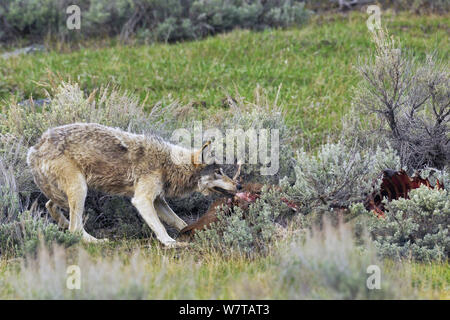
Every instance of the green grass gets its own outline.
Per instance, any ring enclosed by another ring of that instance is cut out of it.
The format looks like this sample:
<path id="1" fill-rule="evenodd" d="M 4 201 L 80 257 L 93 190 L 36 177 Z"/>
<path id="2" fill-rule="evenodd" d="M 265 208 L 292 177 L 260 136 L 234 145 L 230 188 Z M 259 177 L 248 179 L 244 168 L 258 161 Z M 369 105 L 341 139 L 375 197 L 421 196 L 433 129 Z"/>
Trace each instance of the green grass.
<path id="1" fill-rule="evenodd" d="M 84 287 L 77 293 L 84 297 L 98 294 L 97 298 L 105 297 L 106 292 L 115 292 L 105 283 L 105 293 L 101 286 L 105 279 L 101 277 L 109 273 L 118 277 L 112 286 L 126 290 L 135 277 L 143 277 L 138 286 L 142 289 L 149 288 L 142 298 L 155 299 L 290 299 L 289 293 L 280 285 L 280 272 L 283 272 L 273 254 L 251 260 L 238 256 L 226 258 L 219 254 L 210 252 L 201 254 L 184 250 L 164 250 L 156 242 L 138 241 L 120 241 L 97 245 L 79 245 L 66 250 L 67 265 L 75 263 L 81 265 L 84 279 L 100 286 L 91 293 Z M 449 299 L 450 267 L 447 263 L 419 263 L 408 261 L 397 263 L 387 260 L 381 266 L 382 278 L 396 278 L 408 288 L 415 292 L 415 297 L 423 299 Z M 39 298 L 44 298 L 49 289 L 42 280 L 47 279 L 49 274 L 55 274 L 55 281 L 53 287 L 57 292 L 69 294 L 64 287 L 65 281 L 59 281 L 58 277 L 62 275 L 65 280 L 65 268 L 58 270 L 53 265 L 54 261 L 61 260 L 39 257 L 39 270 L 28 267 L 20 272 L 19 261 L 14 260 L 8 261 L 0 259 L 0 299 L 12 299 L 28 297 L 25 289 L 21 290 L 20 283 L 27 272 L 35 275 L 24 282 L 35 290 L 44 294 Z M 133 263 L 131 256 L 139 249 L 140 254 L 136 261 L 138 269 L 130 267 Z M 88 266 L 100 263 L 96 267 L 98 274 L 87 271 Z M 88 257 L 83 257 L 77 254 L 79 249 L 88 253 Z M 382 289 L 386 289 L 385 285 L 382 281 Z M 129 297 L 134 297 L 132 290 Z"/>
<path id="2" fill-rule="evenodd" d="M 301 29 L 266 31 L 262 32 L 236 31 L 199 41 L 174 44 L 158 44 L 147 46 L 123 46 L 115 45 L 105 48 L 88 47 L 68 53 L 51 52 L 47 54 L 30 55 L 4 61 L 0 58 L 0 101 L 8 101 L 11 95 L 24 100 L 31 95 L 35 98 L 44 97 L 44 89 L 38 84 L 50 81 L 49 70 L 62 78 L 77 81 L 88 93 L 95 88 L 108 83 L 133 92 L 143 101 L 148 94 L 147 105 L 152 105 L 169 95 L 184 102 L 196 102 L 210 109 L 220 107 L 226 94 L 233 95 L 236 91 L 251 100 L 257 84 L 266 89 L 269 97 L 275 98 L 278 87 L 282 85 L 280 101 L 287 111 L 290 124 L 301 130 L 300 136 L 317 145 L 330 133 L 336 132 L 340 125 L 340 119 L 350 105 L 353 87 L 359 80 L 354 66 L 359 56 L 365 57 L 371 47 L 369 32 L 366 26 L 367 15 L 357 13 L 346 15 L 329 15 L 317 17 L 308 25 Z M 419 16 L 407 14 L 382 16 L 382 22 L 404 46 L 412 49 L 421 58 L 428 51 L 436 49 L 444 59 L 448 59 L 449 45 L 448 34 L 449 16 Z"/>
<path id="3" fill-rule="evenodd" d="M 419 297 L 426 299 L 443 299 L 447 300 L 450 299 L 450 266 L 448 262 L 439 263 L 424 263 L 403 261 L 403 265 L 400 269 L 394 267 L 395 263 L 391 261 L 386 261 L 385 266 L 386 273 L 391 273 L 396 275 L 401 278 L 407 277 L 411 281 L 412 287 L 418 291 Z"/>

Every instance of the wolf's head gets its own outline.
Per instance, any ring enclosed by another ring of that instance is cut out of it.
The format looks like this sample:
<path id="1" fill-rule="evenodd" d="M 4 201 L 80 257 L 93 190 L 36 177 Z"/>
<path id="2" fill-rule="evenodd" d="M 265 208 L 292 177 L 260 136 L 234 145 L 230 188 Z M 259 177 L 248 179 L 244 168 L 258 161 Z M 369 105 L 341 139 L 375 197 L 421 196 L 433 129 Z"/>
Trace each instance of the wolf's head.
<path id="1" fill-rule="evenodd" d="M 216 193 L 220 193 L 227 196 L 232 196 L 238 192 L 241 188 L 241 186 L 237 180 L 240 172 L 240 163 L 238 166 L 237 172 L 233 178 L 228 177 L 223 171 L 218 164 L 215 163 L 211 164 L 198 164 L 200 169 L 200 176 L 198 180 L 197 191 L 198 191 L 205 195 L 209 195 L 214 192 Z M 200 150 L 193 154 L 192 161 L 195 164 L 199 162 L 199 158 L 204 150 L 211 142 L 207 142 Z"/>
<path id="2" fill-rule="evenodd" d="M 214 192 L 222 194 L 228 196 L 232 196 L 236 194 L 241 188 L 241 186 L 237 180 L 237 175 L 233 178 L 228 177 L 218 165 L 214 164 L 209 165 L 202 170 L 200 174 L 200 178 L 198 181 L 198 191 L 205 195 L 209 195 Z"/>

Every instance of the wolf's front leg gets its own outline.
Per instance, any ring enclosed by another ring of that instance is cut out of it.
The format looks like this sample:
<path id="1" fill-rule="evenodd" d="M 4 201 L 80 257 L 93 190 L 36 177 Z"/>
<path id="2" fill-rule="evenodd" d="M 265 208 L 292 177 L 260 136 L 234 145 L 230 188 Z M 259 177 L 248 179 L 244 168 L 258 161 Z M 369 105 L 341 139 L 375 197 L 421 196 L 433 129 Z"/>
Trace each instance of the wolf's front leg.
<path id="1" fill-rule="evenodd" d="M 183 228 L 187 226 L 186 222 L 177 216 L 175 212 L 171 209 L 163 197 L 159 197 L 157 198 L 156 198 L 154 203 L 159 217 L 166 223 L 171 226 L 175 228 L 179 231 L 183 229 Z"/>
<path id="2" fill-rule="evenodd" d="M 135 196 L 132 200 L 133 205 L 135 206 L 140 214 L 151 229 L 155 234 L 158 240 L 166 246 L 173 247 L 176 243 L 176 241 L 168 235 L 165 228 L 158 218 L 157 213 L 151 200 L 144 196 Z"/>
<path id="3" fill-rule="evenodd" d="M 136 185 L 134 197 L 132 199 L 132 203 L 137 209 L 140 214 L 155 234 L 158 240 L 166 246 L 175 247 L 176 241 L 168 235 L 165 228 L 159 219 L 154 204 L 156 198 L 161 192 L 161 184 L 158 175 L 149 175 L 141 178 Z"/>

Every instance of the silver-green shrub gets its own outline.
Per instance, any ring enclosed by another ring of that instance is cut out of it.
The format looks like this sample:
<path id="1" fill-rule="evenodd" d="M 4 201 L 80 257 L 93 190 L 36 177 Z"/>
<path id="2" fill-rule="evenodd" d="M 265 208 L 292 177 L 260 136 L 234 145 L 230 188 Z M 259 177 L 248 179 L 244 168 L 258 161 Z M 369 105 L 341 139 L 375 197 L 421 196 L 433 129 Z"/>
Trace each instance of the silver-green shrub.
<path id="1" fill-rule="evenodd" d="M 450 10 L 450 2 L 447 0 L 377 0 L 376 3 L 384 10 L 406 11 L 413 13 L 428 13 L 432 12 L 438 14 L 444 14 Z M 368 1 L 347 1 L 335 0 L 337 1 L 329 0 L 304 0 L 306 7 L 315 11 L 327 11 L 339 9 L 343 11 L 352 10 L 359 10 L 370 2 Z"/>
<path id="2" fill-rule="evenodd" d="M 450 190 L 450 166 L 446 166 L 443 170 L 439 170 L 432 168 L 426 168 L 417 172 L 419 173 L 421 178 L 423 179 L 427 179 L 432 187 L 436 187 L 439 181 L 439 186 L 447 190 Z"/>
<path id="3" fill-rule="evenodd" d="M 15 218 L 21 211 L 23 207 L 20 199 L 20 195 L 17 191 L 17 186 L 15 177 L 10 167 L 9 169 L 1 158 L 0 160 L 0 224 L 8 220 Z"/>
<path id="4" fill-rule="evenodd" d="M 8 222 L 17 218 L 18 214 L 27 209 L 30 203 L 30 198 L 32 194 L 38 191 L 32 180 L 31 173 L 26 164 L 26 156 L 27 148 L 20 139 L 8 134 L 0 134 L 0 223 Z"/>
<path id="5" fill-rule="evenodd" d="M 289 215 L 291 211 L 281 199 L 282 193 L 266 187 L 263 191 L 260 199 L 250 205 L 245 212 L 238 208 L 234 208 L 231 214 L 225 214 L 225 210 L 218 210 L 219 222 L 202 231 L 196 233 L 194 247 L 203 249 L 207 248 L 217 250 L 225 254 L 242 254 L 249 255 L 267 252 L 280 230 L 276 222 Z M 254 103 L 245 102 L 241 96 L 234 99 L 228 98 L 228 104 L 229 110 L 219 117 L 219 121 L 210 123 L 225 134 L 227 129 L 240 129 L 244 132 L 253 128 L 257 134 L 258 142 L 261 129 L 278 130 L 279 135 L 279 163 L 279 171 L 273 175 L 261 175 L 261 164 L 249 164 L 249 152 L 245 152 L 244 164 L 241 170 L 241 177 L 245 184 L 251 181 L 272 185 L 278 185 L 280 180 L 290 181 L 294 180 L 294 169 L 293 150 L 291 146 L 292 133 L 286 123 L 281 109 L 275 101 L 268 101 L 263 91 L 259 88 L 256 92 L 256 98 Z M 234 166 L 229 166 L 225 171 L 231 176 L 236 170 Z M 268 152 L 271 152 L 270 136 L 268 142 Z M 226 143 L 225 139 L 221 142 L 225 151 Z M 250 142 L 247 138 L 246 142 L 247 150 Z M 187 204 L 184 200 L 181 204 Z"/>
<path id="6" fill-rule="evenodd" d="M 384 257 L 397 258 L 411 258 L 422 261 L 439 260 L 447 260 L 450 250 L 450 237 L 449 233 L 450 219 L 450 195 L 448 190 L 431 189 L 425 186 L 421 186 L 420 188 L 412 190 L 409 195 L 409 199 L 402 198 L 385 203 L 386 209 L 385 218 L 371 218 L 368 228 L 372 235 L 376 246 L 380 255 Z"/>
<path id="7" fill-rule="evenodd" d="M 36 254 L 41 239 L 44 244 L 50 247 L 54 243 L 68 247 L 81 241 L 81 234 L 60 230 L 56 224 L 50 222 L 46 219 L 40 217 L 39 213 L 30 211 L 25 211 L 18 214 L 17 219 L 0 225 L 0 256 L 24 256 Z"/>
<path id="8" fill-rule="evenodd" d="M 267 11 L 264 17 L 265 22 L 269 26 L 282 27 L 286 27 L 294 25 L 298 25 L 303 23 L 308 20 L 309 16 L 311 15 L 311 11 L 305 10 L 305 6 L 304 2 L 286 1 L 271 1 L 272 5 Z"/>
<path id="9" fill-rule="evenodd" d="M 324 221 L 322 230 L 315 228 L 304 236 L 294 240 L 286 250 L 282 250 L 279 255 L 279 284 L 289 299 L 392 299 L 398 297 L 415 297 L 408 281 L 400 281 L 386 274 L 383 263 L 377 256 L 373 243 L 367 237 L 363 237 L 364 245 L 357 245 L 356 240 L 353 236 L 353 231 L 349 225 L 341 224 L 337 227 L 333 227 L 329 221 Z M 380 289 L 368 288 L 367 283 L 372 265 L 380 269 Z"/>
<path id="10" fill-rule="evenodd" d="M 236 254 L 250 256 L 257 254 L 266 254 L 279 235 L 280 228 L 276 223 L 277 218 L 283 213 L 288 211 L 288 207 L 281 201 L 279 192 L 275 190 L 268 190 L 266 186 L 262 192 L 261 197 L 251 204 L 245 212 L 238 207 L 233 207 L 230 213 L 227 209 L 221 208 L 217 208 L 217 214 L 219 221 L 212 224 L 208 227 L 195 233 L 193 247 L 202 250 L 214 250 L 225 255 L 231 255 Z"/>
<path id="11" fill-rule="evenodd" d="M 235 99 L 228 99 L 229 110 L 224 117 L 221 123 L 215 123 L 224 134 L 228 129 L 240 130 L 247 132 L 251 129 L 255 130 L 257 140 L 252 141 L 247 137 L 245 141 L 246 145 L 246 149 L 244 163 L 241 170 L 241 176 L 244 182 L 248 182 L 252 181 L 256 182 L 272 184 L 278 184 L 280 179 L 287 177 L 292 180 L 294 177 L 293 162 L 294 151 L 291 146 L 292 138 L 292 129 L 288 127 L 282 108 L 278 106 L 276 101 L 269 101 L 262 88 L 256 88 L 256 98 L 254 103 L 244 101 L 242 97 Z M 277 172 L 272 175 L 262 175 L 262 168 L 267 168 L 274 165 L 270 162 L 266 164 L 262 164 L 260 155 L 258 155 L 258 164 L 250 164 L 250 144 L 260 142 L 262 129 L 268 130 L 267 145 L 267 156 L 272 159 L 272 142 L 271 135 L 274 130 L 278 130 L 279 141 L 274 140 L 273 142 L 278 144 L 278 157 L 279 167 Z M 223 141 L 223 147 L 226 151 L 226 141 Z M 237 154 L 237 144 L 235 144 L 235 154 Z"/>
<path id="12" fill-rule="evenodd" d="M 355 146 L 340 142 L 335 144 L 328 143 L 320 147 L 316 155 L 308 153 L 301 149 L 297 153 L 295 169 L 296 178 L 295 183 L 291 186 L 285 180 L 281 183 L 285 191 L 292 200 L 301 205 L 300 211 L 304 214 L 316 211 L 327 211 L 347 207 L 356 202 L 361 202 L 381 183 L 380 174 L 384 168 L 399 169 L 399 159 L 394 150 L 388 146 L 385 150 L 379 147 L 375 150 L 363 150 Z"/>

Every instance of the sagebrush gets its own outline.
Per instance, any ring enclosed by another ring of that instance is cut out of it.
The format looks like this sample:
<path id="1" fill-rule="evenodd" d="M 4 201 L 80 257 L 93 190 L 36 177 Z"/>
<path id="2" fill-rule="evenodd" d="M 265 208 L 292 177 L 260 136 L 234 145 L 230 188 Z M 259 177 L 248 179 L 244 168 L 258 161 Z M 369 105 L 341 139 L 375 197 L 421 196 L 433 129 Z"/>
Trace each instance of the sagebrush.
<path id="1" fill-rule="evenodd" d="M 15 220 L 6 223 L 0 224 L 0 256 L 7 257 L 22 257 L 35 254 L 40 243 L 48 247 L 52 247 L 55 243 L 65 247 L 69 247 L 81 241 L 81 234 L 67 232 L 60 230 L 58 226 L 47 219 L 42 217 L 40 212 L 31 210 L 33 211 L 25 211 L 19 214 Z"/>
<path id="2" fill-rule="evenodd" d="M 448 190 L 440 189 L 431 189 L 425 186 L 421 186 L 420 188 L 412 190 L 409 195 L 409 199 L 403 199 L 403 198 L 386 203 L 386 211 L 385 218 L 371 217 L 368 230 L 373 234 L 375 244 L 381 256 L 397 259 L 406 259 L 410 258 L 421 261 L 442 260 L 444 261 L 448 259 L 450 250 L 450 237 L 449 233 L 450 219 L 450 196 Z"/>
<path id="3" fill-rule="evenodd" d="M 353 112 L 358 117 L 365 116 L 366 122 L 372 121 L 373 115 L 377 117 L 370 126 L 363 125 L 350 130 L 360 132 L 363 140 L 377 142 L 389 140 L 400 156 L 401 165 L 410 169 L 421 169 L 428 166 L 441 169 L 450 162 L 450 75 L 448 63 L 443 60 L 438 59 L 436 53 L 427 55 L 426 59 L 422 60 L 414 56 L 398 44 L 385 30 L 381 29 L 373 33 L 375 49 L 368 59 L 359 62 L 359 70 L 362 80 L 355 93 Z M 350 113 L 349 117 L 356 117 Z M 373 131 L 366 129 L 372 127 Z"/>
<path id="4" fill-rule="evenodd" d="M 348 208 L 352 203 L 363 202 L 372 191 L 379 187 L 381 182 L 380 173 L 387 168 L 399 169 L 399 159 L 395 151 L 388 146 L 384 150 L 379 146 L 376 150 L 362 149 L 355 145 L 342 141 L 334 144 L 330 143 L 321 146 L 316 155 L 307 153 L 301 149 L 297 153 L 295 168 L 295 182 L 291 185 L 286 179 L 282 181 L 282 186 L 289 198 L 301 205 L 301 213 L 306 214 L 314 212 L 324 212 Z"/>
<path id="5" fill-rule="evenodd" d="M 89 37 L 118 36 L 125 41 L 136 35 L 139 40 L 152 41 L 172 41 L 196 39 L 238 28 L 253 29 L 259 30 L 271 27 L 286 27 L 294 25 L 300 25 L 306 22 L 311 12 L 304 8 L 304 3 L 296 0 L 256 1 L 235 0 L 231 1 L 223 0 L 189 0 L 185 1 L 171 0 L 167 1 L 141 0 L 136 1 L 120 0 L 80 0 L 76 1 L 58 0 L 36 0 L 30 1 L 14 0 L 0 5 L 0 15 L 4 17 L 0 22 L 0 41 L 12 41 L 20 36 L 37 39 L 52 36 L 60 40 L 77 40 Z M 70 32 L 66 26 L 66 7 L 74 4 L 78 5 L 82 13 L 82 32 Z"/>
<path id="6" fill-rule="evenodd" d="M 402 281 L 383 272 L 380 290 L 370 290 L 367 284 L 369 267 L 375 266 L 383 270 L 383 262 L 377 258 L 376 251 L 371 241 L 367 236 L 363 237 L 364 243 L 357 244 L 350 226 L 341 223 L 336 227 L 332 226 L 331 222 L 325 220 L 322 229 L 314 228 L 302 237 L 293 241 L 288 249 L 281 253 L 280 263 L 279 283 L 287 292 L 289 299 L 395 299 L 395 297 L 414 297 L 414 292 L 410 289 L 410 281 Z"/>
<path id="7" fill-rule="evenodd" d="M 217 208 L 218 221 L 211 224 L 206 228 L 195 233 L 193 247 L 202 250 L 211 250 L 216 252 L 220 252 L 225 255 L 241 255 L 252 257 L 269 253 L 272 245 L 278 240 L 285 238 L 287 235 L 287 229 L 280 225 L 277 221 L 284 215 L 289 214 L 289 209 L 285 203 L 280 200 L 280 194 L 278 190 L 270 189 L 267 186 L 263 188 L 260 198 L 249 205 L 248 210 L 243 210 L 237 206 L 230 208 Z"/>

